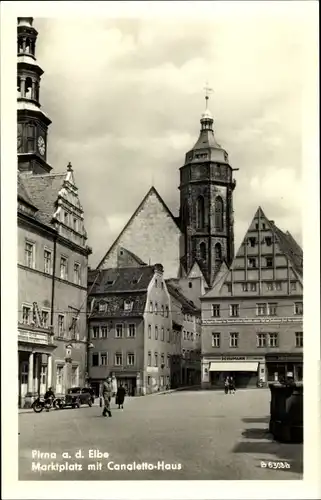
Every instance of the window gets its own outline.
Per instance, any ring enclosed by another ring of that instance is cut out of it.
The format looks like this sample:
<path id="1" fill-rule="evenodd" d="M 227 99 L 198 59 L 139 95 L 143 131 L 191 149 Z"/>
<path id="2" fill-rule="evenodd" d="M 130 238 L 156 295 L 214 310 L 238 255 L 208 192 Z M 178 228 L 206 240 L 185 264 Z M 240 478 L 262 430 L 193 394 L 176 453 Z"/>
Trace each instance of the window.
<path id="1" fill-rule="evenodd" d="M 164 365 L 165 367 L 165 357 L 163 353 L 161 355 L 161 365 Z"/>
<path id="2" fill-rule="evenodd" d="M 270 267 L 269 268 L 273 267 L 273 257 L 266 257 L 266 267 Z"/>
<path id="3" fill-rule="evenodd" d="M 191 339 L 193 342 L 194 339 L 194 335 L 192 331 L 191 333 Z"/>
<path id="4" fill-rule="evenodd" d="M 97 353 L 93 353 L 92 356 L 92 366 L 98 366 L 99 364 L 99 354 Z"/>
<path id="5" fill-rule="evenodd" d="M 239 315 L 239 304 L 230 304 L 230 316 L 234 317 L 238 317 Z"/>
<path id="6" fill-rule="evenodd" d="M 48 250 L 44 250 L 44 272 L 48 274 L 50 274 L 52 271 L 52 252 Z"/>
<path id="7" fill-rule="evenodd" d="M 296 282 L 291 282 L 291 289 L 292 291 L 296 291 L 297 290 L 297 286 Z"/>
<path id="8" fill-rule="evenodd" d="M 123 325 L 121 324 L 116 324 L 116 338 L 122 338 L 123 336 Z"/>
<path id="9" fill-rule="evenodd" d="M 295 335 L 295 346 L 301 348 L 303 347 L 303 332 L 296 332 Z"/>
<path id="10" fill-rule="evenodd" d="M 67 225 L 68 225 L 69 221 L 69 216 L 68 212 L 64 212 L 64 224 Z"/>
<path id="11" fill-rule="evenodd" d="M 273 291 L 274 287 L 274 283 L 272 282 L 268 282 L 266 283 L 267 289 L 267 291 Z"/>
<path id="12" fill-rule="evenodd" d="M 248 260 L 248 267 L 251 268 L 256 268 L 257 266 L 256 262 L 256 258 L 252 257 L 249 257 Z"/>
<path id="13" fill-rule="evenodd" d="M 164 289 L 164 283 L 165 282 L 161 281 L 161 288 Z"/>
<path id="14" fill-rule="evenodd" d="M 266 226 L 265 227 L 265 223 L 262 223 L 262 229 L 265 230 Z"/>
<path id="15" fill-rule="evenodd" d="M 135 364 L 135 354 L 133 353 L 128 353 L 127 356 L 127 365 L 130 366 L 134 366 Z"/>
<path id="16" fill-rule="evenodd" d="M 269 347 L 278 347 L 278 333 L 270 333 L 269 336 Z"/>
<path id="17" fill-rule="evenodd" d="M 275 303 L 268 303 L 267 308 L 268 306 L 268 314 L 271 316 L 276 316 L 277 314 L 277 304 Z"/>
<path id="18" fill-rule="evenodd" d="M 154 302 L 150 301 L 149 308 L 149 312 L 152 313 L 153 313 L 153 303 Z"/>
<path id="19" fill-rule="evenodd" d="M 27 267 L 34 268 L 35 266 L 34 258 L 35 254 L 35 246 L 33 243 L 27 242 L 25 244 L 25 263 Z"/>
<path id="20" fill-rule="evenodd" d="M 92 330 L 92 338 L 94 339 L 98 339 L 99 337 L 99 326 L 94 326 Z"/>
<path id="21" fill-rule="evenodd" d="M 215 317 L 220 317 L 220 305 L 218 304 L 212 304 L 212 316 Z"/>
<path id="22" fill-rule="evenodd" d="M 254 291 L 254 293 L 257 289 L 257 284 L 255 282 L 251 282 L 250 285 L 250 291 Z"/>
<path id="23" fill-rule="evenodd" d="M 123 362 L 123 358 L 122 353 L 119 352 L 115 354 L 115 366 L 122 366 Z"/>
<path id="24" fill-rule="evenodd" d="M 170 331 L 171 330 L 167 329 L 167 341 L 169 344 L 170 340 Z"/>
<path id="25" fill-rule="evenodd" d="M 220 333 L 212 333 L 212 347 L 216 348 L 220 348 Z"/>
<path id="26" fill-rule="evenodd" d="M 162 305 L 161 308 L 161 315 L 164 316 L 164 305 Z"/>
<path id="27" fill-rule="evenodd" d="M 106 310 L 106 303 L 104 302 L 100 302 L 98 308 L 99 312 L 105 312 Z"/>
<path id="28" fill-rule="evenodd" d="M 189 288 L 192 288 L 192 282 L 189 282 L 188 284 Z"/>
<path id="29" fill-rule="evenodd" d="M 154 366 L 157 367 L 158 367 L 158 353 L 155 352 L 154 357 Z"/>
<path id="30" fill-rule="evenodd" d="M 49 324 L 49 312 L 44 310 L 42 310 L 41 321 L 42 319 L 42 324 L 44 328 L 48 328 Z"/>
<path id="31" fill-rule="evenodd" d="M 204 198 L 201 196 L 199 196 L 197 200 L 197 229 L 202 229 L 204 228 L 205 220 L 205 205 Z"/>
<path id="32" fill-rule="evenodd" d="M 81 281 L 80 264 L 78 263 L 74 263 L 74 283 L 81 285 Z"/>
<path id="33" fill-rule="evenodd" d="M 296 302 L 294 305 L 294 314 L 297 315 L 302 315 L 303 313 L 303 302 Z"/>
<path id="34" fill-rule="evenodd" d="M 165 308 L 166 313 L 166 317 L 169 317 L 169 308 L 167 305 Z"/>
<path id="35" fill-rule="evenodd" d="M 206 244 L 203 242 L 201 242 L 199 247 L 200 257 L 201 259 L 205 260 L 206 258 Z"/>
<path id="36" fill-rule="evenodd" d="M 257 229 L 259 229 L 259 224 L 257 222 L 255 225 L 256 230 Z"/>
<path id="37" fill-rule="evenodd" d="M 254 237 L 249 237 L 248 242 L 249 240 L 250 246 L 251 247 L 255 247 L 256 243 L 256 238 Z"/>
<path id="38" fill-rule="evenodd" d="M 129 324 L 128 327 L 128 337 L 131 338 L 135 338 L 136 334 L 136 325 L 134 324 Z"/>
<path id="39" fill-rule="evenodd" d="M 74 217 L 73 220 L 73 227 L 75 231 L 78 231 L 78 222 L 77 218 Z"/>
<path id="40" fill-rule="evenodd" d="M 266 347 L 266 334 L 264 333 L 261 333 L 257 334 L 257 347 Z"/>
<path id="41" fill-rule="evenodd" d="M 215 226 L 217 231 L 222 231 L 223 229 L 223 201 L 221 197 L 217 197 L 215 203 Z"/>
<path id="42" fill-rule="evenodd" d="M 166 367 L 169 368 L 170 366 L 170 356 L 168 353 L 166 361 Z"/>
<path id="43" fill-rule="evenodd" d="M 151 325 L 148 325 L 148 338 L 151 339 Z"/>
<path id="44" fill-rule="evenodd" d="M 124 311 L 132 311 L 133 306 L 133 302 L 129 300 L 125 300 L 124 303 Z"/>
<path id="45" fill-rule="evenodd" d="M 149 350 L 148 354 L 148 358 L 147 362 L 148 366 L 151 366 L 151 353 Z"/>
<path id="46" fill-rule="evenodd" d="M 63 336 L 64 334 L 65 329 L 64 320 L 64 315 L 60 315 L 59 313 L 58 318 L 58 336 Z"/>
<path id="47" fill-rule="evenodd" d="M 230 283 L 228 283 L 226 284 L 227 290 L 228 293 L 232 293 L 232 284 Z"/>
<path id="48" fill-rule="evenodd" d="M 27 324 L 29 324 L 31 319 L 31 307 L 27 306 L 23 306 L 22 311 L 22 323 Z"/>
<path id="49" fill-rule="evenodd" d="M 281 291 L 282 289 L 282 282 L 276 282 L 276 289 L 277 291 Z"/>
<path id="50" fill-rule="evenodd" d="M 158 340 L 158 326 L 155 326 L 155 340 Z"/>
<path id="51" fill-rule="evenodd" d="M 257 316 L 263 316 L 267 314 L 267 308 L 265 303 L 261 303 L 263 304 L 257 304 Z"/>
<path id="52" fill-rule="evenodd" d="M 155 309 L 154 310 L 155 314 L 158 314 L 158 305 L 156 301 L 155 305 Z"/>
<path id="53" fill-rule="evenodd" d="M 162 326 L 161 331 L 161 341 L 164 341 L 165 340 L 164 329 Z"/>
<path id="54" fill-rule="evenodd" d="M 230 347 L 233 348 L 237 348 L 238 346 L 239 334 L 237 333 L 230 333 Z"/>
<path id="55" fill-rule="evenodd" d="M 220 263 L 222 259 L 222 253 L 221 246 L 218 242 L 215 246 L 215 256 L 216 264 Z"/>
<path id="56" fill-rule="evenodd" d="M 102 365 L 106 366 L 107 364 L 107 352 L 102 352 L 100 355 L 100 365 Z"/>
<path id="57" fill-rule="evenodd" d="M 40 383 L 41 385 L 45 385 L 47 380 L 47 369 L 46 365 L 41 365 L 40 379 Z"/>
<path id="58" fill-rule="evenodd" d="M 242 290 L 243 292 L 247 292 L 248 290 L 248 283 L 242 283 Z"/>
<path id="59" fill-rule="evenodd" d="M 265 238 L 265 242 L 267 246 L 271 246 L 272 244 L 272 238 L 270 236 L 266 236 Z"/>
<path id="60" fill-rule="evenodd" d="M 185 330 L 183 332 L 183 339 L 186 340 L 187 338 L 187 334 Z"/>
<path id="61" fill-rule="evenodd" d="M 77 316 L 73 316 L 72 318 L 71 325 L 69 328 L 69 330 L 71 333 L 71 338 L 74 339 L 76 338 L 77 327 L 78 323 L 78 318 Z"/>
<path id="62" fill-rule="evenodd" d="M 33 124 L 29 124 L 27 127 L 27 151 L 29 152 L 33 152 L 35 149 L 35 127 Z M 26 92 L 27 90 L 28 86 L 26 81 L 30 80 L 30 91 L 32 83 L 31 80 L 32 79 L 26 79 L 25 85 Z M 27 91 L 26 93 L 26 97 L 27 95 Z"/>
<path id="63" fill-rule="evenodd" d="M 107 326 L 102 326 L 101 329 L 101 338 L 108 338 L 108 331 Z"/>
<path id="64" fill-rule="evenodd" d="M 65 257 L 61 257 L 60 264 L 60 278 L 63 279 L 67 279 L 67 259 Z"/>

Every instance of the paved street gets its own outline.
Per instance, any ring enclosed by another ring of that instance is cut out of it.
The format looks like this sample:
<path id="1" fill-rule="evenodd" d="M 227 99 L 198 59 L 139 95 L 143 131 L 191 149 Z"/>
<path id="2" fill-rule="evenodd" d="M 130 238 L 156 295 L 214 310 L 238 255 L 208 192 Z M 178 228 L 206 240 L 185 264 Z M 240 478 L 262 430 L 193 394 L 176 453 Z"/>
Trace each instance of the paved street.
<path id="1" fill-rule="evenodd" d="M 201 391 L 188 391 L 130 399 L 125 401 L 124 412 L 114 409 L 112 418 L 103 418 L 99 406 L 44 412 L 40 414 L 25 413 L 19 414 L 19 441 L 20 447 L 19 480 L 103 480 L 190 479 L 217 480 L 282 479 L 292 480 L 302 478 L 303 446 L 295 444 L 281 444 L 274 442 L 267 433 L 270 395 L 269 391 L 264 389 L 239 390 L 235 395 L 225 395 L 221 392 Z M 42 464 L 78 464 L 83 470 L 55 471 L 32 471 L 32 462 Z M 287 469 L 275 469 L 261 468 L 261 461 L 286 462 L 291 466 Z M 32 449 L 44 453 L 57 453 L 57 458 L 32 458 Z M 109 458 L 89 458 L 89 450 L 98 450 L 109 453 Z M 142 470 L 110 470 L 120 464 L 135 467 L 138 463 Z M 166 470 L 170 464 L 181 464 L 181 470 Z M 102 470 L 88 470 L 88 464 L 97 464 Z M 84 458 L 73 458 L 79 449 Z M 64 451 L 70 458 L 62 457 Z"/>

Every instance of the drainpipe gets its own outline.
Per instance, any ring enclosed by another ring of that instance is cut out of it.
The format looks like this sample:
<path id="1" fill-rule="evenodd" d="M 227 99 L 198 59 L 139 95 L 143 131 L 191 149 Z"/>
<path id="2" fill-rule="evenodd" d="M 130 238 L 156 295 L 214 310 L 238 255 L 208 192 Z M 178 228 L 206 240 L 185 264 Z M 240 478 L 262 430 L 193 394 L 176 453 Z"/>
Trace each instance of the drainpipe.
<path id="1" fill-rule="evenodd" d="M 57 235 L 55 235 L 54 238 L 53 260 L 52 280 L 52 288 L 51 307 L 51 323 L 53 329 L 54 327 L 54 309 L 55 291 L 55 287 L 56 267 L 56 257 L 57 239 Z"/>

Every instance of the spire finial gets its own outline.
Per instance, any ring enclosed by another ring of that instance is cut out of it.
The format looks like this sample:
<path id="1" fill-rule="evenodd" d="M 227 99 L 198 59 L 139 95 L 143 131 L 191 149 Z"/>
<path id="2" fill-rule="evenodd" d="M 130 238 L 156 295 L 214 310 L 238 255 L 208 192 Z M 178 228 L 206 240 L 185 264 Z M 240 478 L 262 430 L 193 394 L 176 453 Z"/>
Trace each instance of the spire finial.
<path id="1" fill-rule="evenodd" d="M 72 165 L 70 161 L 67 166 L 67 171 L 69 172 L 73 171 Z"/>
<path id="2" fill-rule="evenodd" d="M 206 106 L 206 110 L 208 110 L 208 102 L 210 94 L 214 93 L 213 92 L 213 89 L 210 87 L 209 86 L 208 82 L 206 82 L 206 86 L 204 87 L 205 93 Z"/>

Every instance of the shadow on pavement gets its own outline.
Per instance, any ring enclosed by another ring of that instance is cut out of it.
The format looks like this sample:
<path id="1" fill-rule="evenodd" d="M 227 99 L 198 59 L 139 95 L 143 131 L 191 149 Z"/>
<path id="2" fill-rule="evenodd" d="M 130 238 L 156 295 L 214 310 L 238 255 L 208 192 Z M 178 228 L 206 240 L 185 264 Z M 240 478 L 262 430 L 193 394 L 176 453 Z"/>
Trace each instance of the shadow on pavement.
<path id="1" fill-rule="evenodd" d="M 303 446 L 299 444 L 280 444 L 272 440 L 269 442 L 242 442 L 235 446 L 233 453 L 254 453 L 257 455 L 261 455 L 260 460 L 267 461 L 284 461 L 290 464 L 290 469 L 280 469 L 283 471 L 288 471 L 300 474 L 303 474 Z M 265 454 L 274 455 L 274 458 L 265 458 Z"/>
<path id="2" fill-rule="evenodd" d="M 256 428 L 249 428 L 242 432 L 242 436 L 248 439 L 266 439 L 270 441 L 273 441 L 273 436 L 269 433 L 268 429 Z"/>

